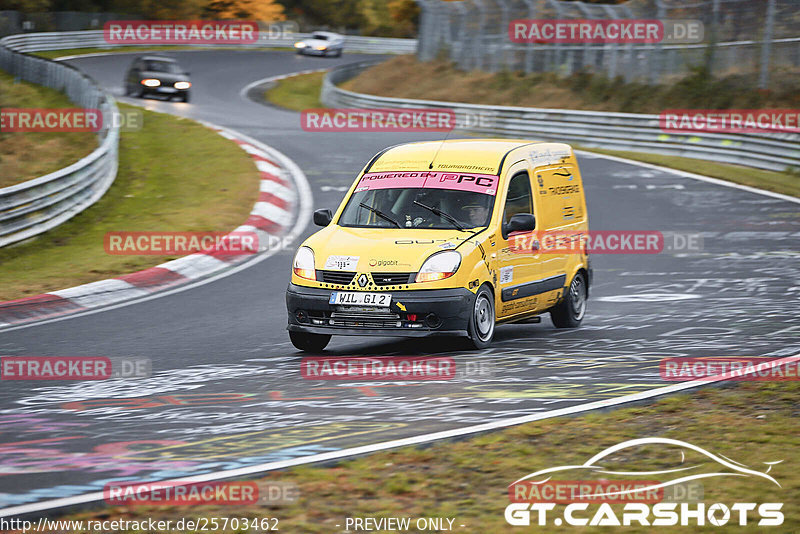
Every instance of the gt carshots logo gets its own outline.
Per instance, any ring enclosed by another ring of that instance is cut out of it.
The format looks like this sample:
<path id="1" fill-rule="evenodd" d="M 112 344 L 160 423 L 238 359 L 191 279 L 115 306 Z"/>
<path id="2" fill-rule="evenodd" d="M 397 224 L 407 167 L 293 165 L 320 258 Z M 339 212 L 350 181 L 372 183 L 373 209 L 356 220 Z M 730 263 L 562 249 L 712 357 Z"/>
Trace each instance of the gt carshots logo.
<path id="1" fill-rule="evenodd" d="M 775 502 L 694 503 L 680 502 L 676 492 L 668 497 L 667 490 L 692 481 L 724 476 L 759 478 L 780 487 L 779 483 L 768 473 L 777 462 L 765 462 L 767 469 L 761 472 L 683 441 L 666 438 L 643 438 L 624 442 L 605 449 L 582 464 L 553 467 L 531 473 L 509 485 L 510 504 L 505 508 L 504 519 L 512 526 L 548 525 L 597 526 L 693 526 L 737 524 L 743 526 L 757 521 L 758 526 L 778 526 L 784 523 L 783 503 Z M 661 470 L 645 468 L 638 472 L 626 465 L 620 466 L 620 457 L 629 457 L 640 449 L 658 445 L 659 460 L 673 451 L 680 460 L 674 467 Z M 580 472 L 584 480 L 560 481 L 556 476 Z M 648 480 L 607 480 L 608 475 L 624 478 L 648 476 Z M 565 503 L 563 510 L 555 508 Z M 600 477 L 590 481 L 592 475 Z"/>

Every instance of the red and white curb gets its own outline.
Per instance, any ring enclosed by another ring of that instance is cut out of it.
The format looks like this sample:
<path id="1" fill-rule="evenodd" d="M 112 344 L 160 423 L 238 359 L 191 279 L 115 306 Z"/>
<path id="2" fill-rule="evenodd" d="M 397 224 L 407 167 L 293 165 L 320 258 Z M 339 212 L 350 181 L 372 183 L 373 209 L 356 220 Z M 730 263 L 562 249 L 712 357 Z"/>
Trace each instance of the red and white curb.
<path id="1" fill-rule="evenodd" d="M 254 233 L 258 236 L 259 249 L 256 254 L 234 254 L 222 249 L 210 249 L 201 253 L 192 254 L 137 272 L 35 296 L 0 303 L 0 328 L 43 320 L 141 298 L 223 272 L 242 262 L 275 250 L 292 242 L 304 224 L 292 225 L 310 210 L 310 189 L 302 172 L 290 159 L 276 150 L 245 135 L 202 121 L 198 121 L 236 143 L 251 156 L 260 174 L 259 196 L 246 222 L 232 231 Z"/>

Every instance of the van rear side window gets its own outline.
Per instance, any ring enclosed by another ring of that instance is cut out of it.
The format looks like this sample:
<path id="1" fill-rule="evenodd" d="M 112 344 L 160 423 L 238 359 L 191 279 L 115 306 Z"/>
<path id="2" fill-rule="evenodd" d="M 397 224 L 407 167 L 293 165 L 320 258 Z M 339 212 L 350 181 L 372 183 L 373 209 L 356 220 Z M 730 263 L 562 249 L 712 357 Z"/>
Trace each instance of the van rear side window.
<path id="1" fill-rule="evenodd" d="M 506 224 L 513 215 L 524 213 L 533 214 L 531 189 L 529 177 L 526 172 L 521 172 L 513 176 L 509 183 L 508 192 L 504 209 L 504 216 L 503 220 Z"/>

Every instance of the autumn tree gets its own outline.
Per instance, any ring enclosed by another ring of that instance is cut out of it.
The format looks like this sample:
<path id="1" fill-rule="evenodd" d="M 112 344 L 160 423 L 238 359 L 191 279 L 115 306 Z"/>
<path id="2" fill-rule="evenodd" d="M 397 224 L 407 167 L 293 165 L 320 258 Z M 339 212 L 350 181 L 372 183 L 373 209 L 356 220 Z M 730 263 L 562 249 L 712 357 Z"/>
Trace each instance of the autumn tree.
<path id="1" fill-rule="evenodd" d="M 205 18 L 222 19 L 231 19 L 265 21 L 273 22 L 286 20 L 283 6 L 272 0 L 211 0 L 205 7 L 204 12 Z"/>

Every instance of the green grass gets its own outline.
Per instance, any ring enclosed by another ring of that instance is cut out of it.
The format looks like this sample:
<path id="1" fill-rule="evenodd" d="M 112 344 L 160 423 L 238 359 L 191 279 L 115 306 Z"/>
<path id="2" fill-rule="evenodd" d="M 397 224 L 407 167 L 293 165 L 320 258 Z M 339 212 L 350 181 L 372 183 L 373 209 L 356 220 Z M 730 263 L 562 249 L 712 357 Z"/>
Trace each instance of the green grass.
<path id="1" fill-rule="evenodd" d="M 250 157 L 233 142 L 190 120 L 144 110 L 143 130 L 121 133 L 119 171 L 114 183 L 101 200 L 71 220 L 51 231 L 21 243 L 0 249 L 0 301 L 34 295 L 152 267 L 175 256 L 126 256 L 105 254 L 102 237 L 110 231 L 220 231 L 233 229 L 245 221 L 258 195 L 258 172 Z M 138 108 L 121 105 L 121 110 Z"/>
<path id="2" fill-rule="evenodd" d="M 97 135 L 90 132 L 9 132 L 0 134 L 0 188 L 20 183 L 50 173 L 74 163 L 92 152 L 98 145 Z M 77 107 L 63 94 L 51 89 L 24 82 L 17 83 L 11 75 L 0 70 L 0 108 L 73 108 Z M 30 157 L 34 152 L 37 157 Z"/>
<path id="3" fill-rule="evenodd" d="M 271 103 L 295 111 L 302 111 L 307 109 L 324 107 L 320 101 L 320 94 L 325 72 L 314 72 L 290 77 L 276 82 L 274 86 L 265 92 L 265 99 Z"/>
<path id="4" fill-rule="evenodd" d="M 301 496 L 297 502 L 278 508 L 243 506 L 226 508 L 222 506 L 115 508 L 71 514 L 70 519 L 108 518 L 253 517 L 278 517 L 282 532 L 327 533 L 343 531 L 345 517 L 454 517 L 457 533 L 511 532 L 502 515 L 508 502 L 507 485 L 532 471 L 562 465 L 578 465 L 603 449 L 629 439 L 656 436 L 682 440 L 763 471 L 765 462 L 784 460 L 769 471 L 782 487 L 754 477 L 719 477 L 705 480 L 703 503 L 782 502 L 785 521 L 775 532 L 800 532 L 800 469 L 800 434 L 796 431 L 800 385 L 796 382 L 740 382 L 732 387 L 710 387 L 686 394 L 667 397 L 650 404 L 579 416 L 544 420 L 454 442 L 438 442 L 424 448 L 408 447 L 376 453 L 329 467 L 298 467 L 260 477 L 259 484 L 278 481 L 297 484 Z M 645 448 L 635 455 L 622 451 L 611 460 L 618 467 L 643 471 L 674 467 L 677 460 L 656 448 Z M 540 532 L 606 532 L 593 527 L 555 526 L 551 523 Z M 654 533 L 653 527 L 633 526 L 624 528 L 625 533 Z M 697 532 L 693 527 L 660 527 L 659 532 Z M 611 506 L 621 518 L 621 504 Z M 517 529 L 526 532 L 536 529 L 534 525 Z M 687 457 L 687 462 L 697 463 L 698 458 Z M 757 529 L 752 516 L 749 529 Z"/>

